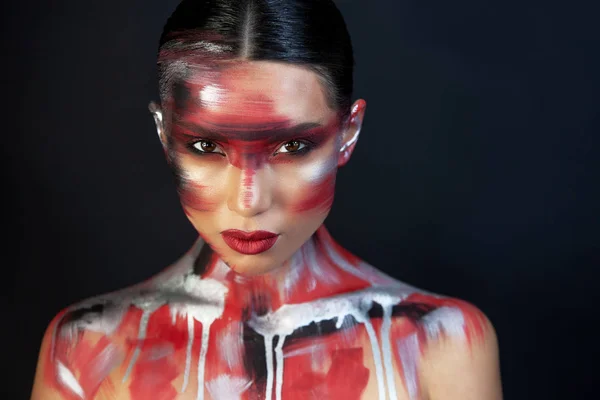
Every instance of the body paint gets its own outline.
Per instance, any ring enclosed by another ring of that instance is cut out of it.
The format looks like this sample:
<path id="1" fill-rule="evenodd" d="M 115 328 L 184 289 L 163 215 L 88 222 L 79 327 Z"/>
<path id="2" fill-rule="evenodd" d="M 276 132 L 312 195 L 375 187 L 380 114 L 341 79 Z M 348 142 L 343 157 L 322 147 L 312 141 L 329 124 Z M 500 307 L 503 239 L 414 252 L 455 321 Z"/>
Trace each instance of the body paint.
<path id="1" fill-rule="evenodd" d="M 129 386 L 131 397 L 138 400 L 152 392 L 160 394 L 162 400 L 175 400 L 178 392 L 186 395 L 191 389 L 190 365 L 196 360 L 197 374 L 193 379 L 197 384 L 195 399 L 203 399 L 205 386 L 213 398 L 218 398 L 217 392 L 227 393 L 223 381 L 237 382 L 230 389 L 244 400 L 259 387 L 264 388 L 261 397 L 280 399 L 291 398 L 303 392 L 302 382 L 315 384 L 327 399 L 332 389 L 341 394 L 345 389 L 339 384 L 345 377 L 338 370 L 343 352 L 338 346 L 360 349 L 359 337 L 365 337 L 374 363 L 374 376 L 379 399 L 398 398 L 394 377 L 399 371 L 410 399 L 418 399 L 418 357 L 427 340 L 436 340 L 442 335 L 459 335 L 466 338 L 465 327 L 478 321 L 469 315 L 468 305 L 453 300 L 426 294 L 389 279 L 386 286 L 381 286 L 382 276 L 367 272 L 368 266 L 339 252 L 323 227 L 316 235 L 310 249 L 299 253 L 295 266 L 306 263 L 289 294 L 279 287 L 280 281 L 241 279 L 214 257 L 208 259 L 212 265 L 202 278 L 194 274 L 194 257 L 185 256 L 180 263 L 140 287 L 98 298 L 69 310 L 56 332 L 53 367 L 60 386 L 77 398 L 91 398 L 87 387 L 110 384 L 107 376 L 104 382 L 90 383 L 118 368 L 110 364 L 96 368 L 101 374 L 83 373 L 83 365 L 93 365 L 94 360 L 114 360 L 119 348 L 108 339 L 95 352 L 86 352 L 85 361 L 76 362 L 65 347 L 81 346 L 89 332 L 85 327 L 107 327 L 111 338 L 126 334 L 136 334 L 130 358 L 118 367 Z M 230 325 L 236 320 L 262 337 L 264 378 L 253 379 L 253 370 L 247 370 L 232 356 L 220 357 L 224 350 L 213 340 L 227 334 L 238 338 L 239 351 L 244 352 L 248 345 Z M 358 399 L 366 384 L 361 356 L 351 351 L 354 396 Z M 92 312 L 93 319 L 78 310 L 101 309 L 93 304 L 118 304 L 128 310 L 124 315 L 111 306 L 104 307 L 107 313 Z M 319 353 L 331 362 L 326 373 L 313 369 L 313 355 Z M 402 331 L 395 330 L 393 320 L 400 317 L 410 318 Z M 320 271 L 313 291 L 306 291 L 306 285 L 314 271 Z M 144 376 L 152 376 L 158 368 L 163 369 L 160 380 L 149 381 Z M 257 303 L 253 298 L 266 292 L 272 294 Z M 201 326 L 202 334 L 198 336 L 193 333 L 195 322 Z M 375 277 L 375 285 L 358 277 Z M 355 279 L 352 291 L 341 290 Z M 190 343 L 197 343 L 199 351 L 192 353 Z M 163 333 L 170 328 L 184 335 Z M 176 379 L 182 379 L 178 390 L 173 385 Z M 178 353 L 184 356 L 177 368 Z M 189 252 L 196 256 L 201 252 L 196 249 Z M 344 260 L 344 267 L 332 260 Z M 132 310 L 137 310 L 137 317 L 131 318 Z M 288 382 L 290 376 L 298 378 Z"/>

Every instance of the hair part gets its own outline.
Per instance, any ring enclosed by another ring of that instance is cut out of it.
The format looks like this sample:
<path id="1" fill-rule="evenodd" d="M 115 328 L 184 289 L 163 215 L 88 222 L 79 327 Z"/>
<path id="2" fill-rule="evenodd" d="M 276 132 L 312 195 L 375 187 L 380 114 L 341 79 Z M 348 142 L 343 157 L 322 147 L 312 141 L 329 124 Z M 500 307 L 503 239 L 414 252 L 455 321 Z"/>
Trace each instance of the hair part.
<path id="1" fill-rule="evenodd" d="M 285 62 L 305 67 L 317 73 L 324 87 L 329 105 L 341 113 L 344 118 L 349 115 L 353 88 L 353 77 L 354 61 L 351 40 L 341 13 L 331 0 L 183 0 L 177 7 L 165 25 L 159 43 L 158 66 L 161 101 L 165 102 L 171 95 L 174 82 L 188 77 L 194 68 L 212 68 L 220 61 L 233 60 Z"/>

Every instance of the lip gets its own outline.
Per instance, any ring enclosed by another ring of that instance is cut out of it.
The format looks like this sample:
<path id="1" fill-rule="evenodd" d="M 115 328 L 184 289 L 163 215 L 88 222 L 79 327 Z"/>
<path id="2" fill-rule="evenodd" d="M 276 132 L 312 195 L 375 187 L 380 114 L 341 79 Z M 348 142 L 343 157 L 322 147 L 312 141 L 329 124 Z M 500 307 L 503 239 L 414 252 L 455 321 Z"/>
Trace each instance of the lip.
<path id="1" fill-rule="evenodd" d="M 276 242 L 279 236 L 278 234 L 267 231 L 255 231 L 249 232 L 233 229 L 221 232 L 222 237 L 227 245 L 234 250 L 242 254 L 251 255 L 262 253 L 270 249 Z"/>

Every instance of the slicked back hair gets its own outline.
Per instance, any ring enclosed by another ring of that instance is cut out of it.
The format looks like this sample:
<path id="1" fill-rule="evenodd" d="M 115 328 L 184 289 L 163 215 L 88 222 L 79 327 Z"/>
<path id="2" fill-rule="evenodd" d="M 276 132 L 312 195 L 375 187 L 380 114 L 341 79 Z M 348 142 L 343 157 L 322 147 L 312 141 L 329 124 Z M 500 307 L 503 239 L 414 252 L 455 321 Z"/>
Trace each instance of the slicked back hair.
<path id="1" fill-rule="evenodd" d="M 346 117 L 350 111 L 353 82 L 354 61 L 351 40 L 342 15 L 332 0 L 182 0 L 165 24 L 160 40 L 158 62 L 160 92 L 162 101 L 170 94 L 174 80 L 185 77 L 190 63 L 201 64 L 224 60 L 273 61 L 290 63 L 306 67 L 317 73 L 326 91 L 330 106 Z"/>

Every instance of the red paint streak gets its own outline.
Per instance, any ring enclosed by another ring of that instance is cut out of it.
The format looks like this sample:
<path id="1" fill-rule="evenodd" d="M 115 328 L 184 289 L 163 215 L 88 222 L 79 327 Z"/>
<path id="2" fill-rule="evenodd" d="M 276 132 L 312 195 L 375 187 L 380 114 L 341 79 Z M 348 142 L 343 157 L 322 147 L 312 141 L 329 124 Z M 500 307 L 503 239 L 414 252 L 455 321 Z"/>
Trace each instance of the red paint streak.
<path id="1" fill-rule="evenodd" d="M 132 339 L 128 339 L 127 342 L 133 349 L 140 344 L 143 352 L 147 349 L 156 348 L 162 346 L 172 346 L 174 351 L 182 349 L 187 345 L 187 318 L 176 317 L 175 325 L 172 324 L 172 319 L 169 307 L 165 305 L 153 312 L 147 326 L 146 337 L 144 340 Z M 164 328 L 169 326 L 169 330 Z"/>
<path id="2" fill-rule="evenodd" d="M 87 397 L 93 398 L 100 387 L 113 369 L 121 364 L 123 358 L 123 354 L 113 354 L 112 359 L 107 357 L 107 351 L 112 351 L 108 348 L 115 346 L 107 337 L 103 336 L 91 349 L 90 347 L 88 355 L 83 349 L 77 353 L 78 357 L 73 360 L 73 365 L 75 369 L 80 371 L 80 375 L 79 382 Z"/>
<path id="3" fill-rule="evenodd" d="M 50 326 L 56 328 L 56 333 L 53 344 L 49 335 L 47 339 L 53 348 L 49 348 L 44 363 L 45 376 L 44 380 L 47 385 L 54 389 L 67 399 L 79 399 L 70 389 L 62 384 L 58 376 L 58 362 L 64 365 L 73 375 L 85 393 L 86 397 L 93 398 L 103 384 L 107 390 L 111 390 L 112 384 L 107 378 L 113 369 L 121 364 L 124 354 L 110 338 L 102 336 L 92 345 L 92 339 L 99 334 L 77 331 L 74 337 L 62 337 L 60 331 L 62 327 L 61 320 L 68 311 L 64 310 L 54 320 Z"/>
<path id="4" fill-rule="evenodd" d="M 316 184 L 309 186 L 306 190 L 305 196 L 293 207 L 294 211 L 299 212 L 304 212 L 313 210 L 328 211 L 331 207 L 333 203 L 336 177 L 335 171 L 331 173 L 320 182 Z"/>
<path id="5" fill-rule="evenodd" d="M 398 341 L 404 340 L 413 334 L 417 333 L 419 342 L 422 343 L 422 332 L 415 321 L 408 318 L 403 318 L 400 323 L 392 323 L 390 334 L 392 341 L 392 351 L 395 368 L 401 378 L 402 382 L 407 383 L 406 372 L 404 369 L 401 357 L 397 345 Z M 417 392 L 416 398 L 421 398 L 419 393 L 421 386 L 419 383 L 419 373 L 415 375 Z M 419 360 L 414 360 L 418 369 Z"/>
<path id="6" fill-rule="evenodd" d="M 360 400 L 362 394 L 368 383 L 370 373 L 363 363 L 363 348 L 352 348 L 348 349 L 333 350 L 331 358 L 331 365 L 327 373 L 316 373 L 307 368 L 300 368 L 290 371 L 286 366 L 288 379 L 284 381 L 284 389 L 283 398 L 300 399 L 331 399 Z M 296 379 L 289 379 L 290 375 Z"/>
<path id="7" fill-rule="evenodd" d="M 177 378 L 182 370 L 182 366 L 174 361 L 172 357 L 165 356 L 157 358 L 145 356 L 138 358 L 133 369 L 129 386 L 130 395 L 132 400 L 145 400 L 149 399 L 164 400 L 174 400 L 178 393 L 172 385 L 172 381 Z M 147 355 L 158 348 L 172 346 L 174 350 L 182 350 L 187 342 L 187 331 L 180 319 L 175 327 L 172 324 L 169 307 L 164 306 L 152 313 L 148 323 L 145 340 L 141 341 L 134 340 L 129 342 L 132 354 L 137 345 L 141 346 L 142 353 Z"/>
<path id="8" fill-rule="evenodd" d="M 57 362 L 67 363 L 67 359 L 69 346 L 66 340 L 62 340 L 57 336 L 60 329 L 60 323 L 67 312 L 66 308 L 60 312 L 53 320 L 50 324 L 50 328 L 46 332 L 44 341 L 46 341 L 49 345 L 44 356 L 43 364 L 44 372 L 43 380 L 45 385 L 61 394 L 67 400 L 80 400 L 80 397 L 76 395 L 67 388 L 62 385 L 58 379 Z M 53 344 L 52 339 L 54 329 L 58 330 Z"/>
<path id="9" fill-rule="evenodd" d="M 305 246 L 299 250 L 303 253 L 303 261 L 304 265 L 298 267 L 302 268 L 303 273 L 299 277 L 294 289 L 285 300 L 285 304 L 297 304 L 311 301 L 320 298 L 325 298 L 341 294 L 365 289 L 372 284 L 354 275 L 343 270 L 329 257 L 325 247 L 330 245 L 320 240 L 319 232 L 326 231 L 325 227 L 321 226 L 318 230 L 316 235 L 311 238 L 315 247 L 315 259 L 309 258 L 309 251 Z M 313 261 L 321 266 L 325 274 L 334 274 L 338 279 L 338 283 L 324 282 L 319 276 L 315 276 L 313 269 L 314 268 Z"/>
<path id="10" fill-rule="evenodd" d="M 167 358 L 162 358 L 157 360 L 148 360 L 150 361 L 139 360 L 134 368 L 132 380 L 129 386 L 130 398 L 133 400 L 174 400 L 177 396 L 177 392 L 170 382 L 178 377 L 179 373 L 177 366 Z"/>
<path id="11" fill-rule="evenodd" d="M 252 203 L 253 197 L 253 178 L 256 173 L 255 169 L 245 169 L 244 174 L 243 185 L 245 189 L 243 200 L 244 208 L 250 208 Z"/>
<path id="12" fill-rule="evenodd" d="M 182 82 L 191 98 L 183 104 L 175 101 L 166 102 L 173 106 L 173 115 L 176 117 L 171 130 L 171 135 L 175 141 L 186 144 L 201 139 L 212 141 L 224 147 L 230 163 L 240 169 L 245 168 L 259 169 L 267 160 L 277 162 L 289 162 L 289 155 L 273 156 L 278 147 L 290 140 L 307 139 L 318 146 L 341 129 L 341 115 L 336 115 L 326 126 L 314 126 L 309 122 L 296 126 L 285 116 L 278 115 L 274 101 L 265 95 L 245 94 L 243 88 L 235 89 L 248 73 L 243 69 L 239 69 L 232 73 L 210 72 L 205 71 L 198 73 L 193 82 Z M 210 107 L 203 107 L 202 102 L 193 98 L 210 84 L 223 89 L 222 105 L 215 110 Z"/>
<path id="13" fill-rule="evenodd" d="M 209 190 L 208 186 L 198 184 L 194 182 L 184 181 L 178 189 L 182 205 L 196 211 L 214 211 L 216 207 L 215 203 L 209 200 L 208 194 Z"/>
<path id="14" fill-rule="evenodd" d="M 243 326 L 240 322 L 242 319 L 241 310 L 234 305 L 227 303 L 225 307 L 222 317 L 214 321 L 210 329 L 209 340 L 209 344 L 206 361 L 205 376 L 204 382 L 207 383 L 223 374 L 227 374 L 233 377 L 245 377 L 247 374 L 244 366 L 243 355 L 243 344 L 240 345 L 239 364 L 229 365 L 226 359 L 222 358 L 222 354 L 220 350 L 221 343 L 225 334 L 228 333 L 233 334 L 238 338 L 242 339 L 243 331 Z M 193 354 L 199 355 L 200 349 L 200 344 Z M 196 342 L 201 342 L 201 340 L 196 340 Z"/>

